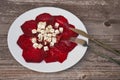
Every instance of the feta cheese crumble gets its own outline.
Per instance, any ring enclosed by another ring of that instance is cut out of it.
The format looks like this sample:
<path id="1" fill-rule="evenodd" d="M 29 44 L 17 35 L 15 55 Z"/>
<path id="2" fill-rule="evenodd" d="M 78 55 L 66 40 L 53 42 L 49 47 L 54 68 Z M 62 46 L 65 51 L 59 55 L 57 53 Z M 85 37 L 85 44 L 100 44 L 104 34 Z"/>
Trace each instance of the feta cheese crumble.
<path id="1" fill-rule="evenodd" d="M 56 26 L 54 27 L 58 29 L 54 29 L 52 25 L 47 25 L 47 23 L 45 22 L 39 22 L 37 26 L 37 29 L 33 29 L 32 32 L 33 34 L 37 34 L 37 37 L 36 38 L 32 38 L 31 40 L 33 44 L 33 46 L 36 50 L 36 48 L 41 49 L 43 48 L 44 51 L 48 51 L 49 49 L 49 47 L 53 47 L 55 44 L 56 42 L 57 44 L 57 35 L 63 32 L 63 27 L 59 27 L 59 23 L 56 22 L 54 26 Z"/>

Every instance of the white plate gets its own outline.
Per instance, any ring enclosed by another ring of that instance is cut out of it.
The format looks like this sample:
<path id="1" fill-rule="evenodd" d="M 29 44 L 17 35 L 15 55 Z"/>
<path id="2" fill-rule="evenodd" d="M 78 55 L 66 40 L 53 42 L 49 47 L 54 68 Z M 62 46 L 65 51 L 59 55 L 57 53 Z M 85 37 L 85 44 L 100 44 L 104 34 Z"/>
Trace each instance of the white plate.
<path id="1" fill-rule="evenodd" d="M 20 27 L 25 21 L 33 19 L 34 20 L 36 16 L 42 13 L 49 13 L 53 15 L 61 15 L 67 18 L 70 24 L 76 25 L 75 26 L 75 27 L 84 31 L 87 32 L 85 27 L 81 21 L 73 14 L 68 11 L 67 11 L 63 9 L 52 7 L 42 7 L 34 9 L 33 9 L 26 12 L 21 15 L 14 21 L 9 30 L 8 35 L 8 46 L 11 53 L 14 58 L 21 64 L 27 68 L 28 68 L 35 71 L 42 72 L 56 72 L 61 71 L 67 69 L 71 67 L 77 63 L 78 63 L 81 58 L 82 58 L 85 53 L 87 49 L 87 47 L 84 47 L 80 45 L 76 46 L 69 54 L 66 60 L 62 63 L 57 62 L 49 63 L 45 63 L 44 61 L 40 63 L 29 63 L 25 62 L 22 56 L 22 50 L 16 43 L 20 35 L 23 34 L 23 33 Z M 77 36 L 80 38 L 85 39 L 88 43 L 88 39 L 81 36 Z"/>

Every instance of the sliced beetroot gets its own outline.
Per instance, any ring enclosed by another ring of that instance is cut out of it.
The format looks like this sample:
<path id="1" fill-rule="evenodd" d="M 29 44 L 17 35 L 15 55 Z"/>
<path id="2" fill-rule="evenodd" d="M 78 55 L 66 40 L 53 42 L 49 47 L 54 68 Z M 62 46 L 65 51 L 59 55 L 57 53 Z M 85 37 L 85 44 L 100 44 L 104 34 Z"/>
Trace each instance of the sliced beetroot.
<path id="1" fill-rule="evenodd" d="M 31 21 L 26 21 L 21 27 L 23 32 L 24 32 L 25 35 L 32 36 L 33 35 L 32 32 L 33 29 L 37 29 L 37 22 L 33 20 L 29 20 Z"/>
<path id="2" fill-rule="evenodd" d="M 48 54 L 52 55 L 47 59 L 51 60 L 48 62 L 52 61 L 53 62 L 57 61 L 61 63 L 65 60 L 66 60 L 67 56 L 67 55 L 68 54 L 64 53 L 55 47 L 54 47 L 50 49 L 50 53 Z"/>
<path id="3" fill-rule="evenodd" d="M 47 55 L 44 60 L 45 60 L 46 63 L 55 62 L 57 61 L 55 54 L 51 49 L 48 53 L 47 51 Z"/>
<path id="4" fill-rule="evenodd" d="M 55 16 L 55 21 L 59 23 L 60 25 L 61 26 L 65 26 L 63 25 L 68 24 L 68 21 L 65 17 L 61 16 Z"/>
<path id="5" fill-rule="evenodd" d="M 68 40 L 65 40 L 60 42 L 64 43 L 67 48 L 68 48 L 69 52 L 74 49 L 77 45 L 77 44 Z"/>
<path id="6" fill-rule="evenodd" d="M 69 50 L 69 49 L 64 42 L 60 41 L 62 42 L 60 42 L 54 46 L 62 52 L 66 54 L 68 54 Z"/>
<path id="7" fill-rule="evenodd" d="M 22 55 L 26 62 L 37 62 L 35 63 L 40 62 L 42 61 L 44 57 L 43 52 L 42 50 L 33 48 L 32 47 L 28 49 L 30 50 L 23 50 L 23 54 Z"/>
<path id="8" fill-rule="evenodd" d="M 52 49 L 52 50 L 54 54 L 55 58 L 56 56 L 57 61 L 59 61 L 61 63 L 68 58 L 67 57 L 68 54 L 64 53 L 55 47 Z"/>
<path id="9" fill-rule="evenodd" d="M 61 63 L 63 63 L 67 58 L 68 54 L 65 54 L 60 51 L 59 50 L 58 59 L 57 60 Z"/>
<path id="10" fill-rule="evenodd" d="M 63 16 L 51 16 L 51 15 L 47 13 L 43 13 L 43 14 L 38 15 L 35 20 L 26 21 L 21 27 L 24 33 L 24 34 L 20 36 L 17 42 L 18 45 L 23 49 L 23 53 L 22 55 L 26 62 L 35 62 L 37 63 L 43 61 L 41 60 L 45 60 L 46 63 L 55 62 L 57 61 L 61 63 L 65 61 L 67 58 L 68 53 L 73 49 L 74 49 L 77 44 L 73 42 L 71 42 L 68 40 L 72 37 L 76 37 L 77 35 L 77 34 L 69 29 L 70 27 L 75 28 L 73 25 L 69 24 L 67 19 Z M 47 22 L 47 25 L 52 25 L 53 27 L 53 28 L 58 29 L 54 26 L 57 21 L 58 24 L 59 22 L 59 26 L 62 27 L 63 27 L 64 30 L 63 33 L 60 34 L 56 36 L 57 38 L 57 42 L 54 47 L 50 47 L 49 45 L 49 51 L 43 51 L 43 49 L 37 49 L 33 48 L 33 43 L 31 42 L 31 38 L 34 37 L 36 37 L 37 39 L 38 33 L 34 34 L 32 34 L 32 29 L 37 29 L 37 25 L 39 21 L 43 21 Z"/>
<path id="11" fill-rule="evenodd" d="M 68 23 L 68 27 L 70 27 L 65 29 L 65 30 L 62 34 L 62 39 L 68 40 L 72 37 L 77 37 L 78 35 L 78 34 L 69 29 L 71 26 L 71 28 L 75 28 L 73 25 L 69 24 Z"/>
<path id="12" fill-rule="evenodd" d="M 51 15 L 47 13 L 43 13 L 43 14 L 38 15 L 35 20 L 38 22 L 43 21 L 47 21 L 51 19 L 49 18 L 53 17 Z"/>
<path id="13" fill-rule="evenodd" d="M 77 44 L 73 42 L 71 42 L 68 40 L 63 40 L 59 42 L 55 47 L 61 51 L 62 52 L 67 54 L 73 49 L 74 49 Z"/>
<path id="14" fill-rule="evenodd" d="M 55 37 L 57 38 L 57 42 L 58 44 L 61 39 L 62 35 L 59 35 Z"/>
<path id="15" fill-rule="evenodd" d="M 23 35 L 20 36 L 17 42 L 17 43 L 20 47 L 21 48 L 26 50 L 27 49 L 32 46 L 31 38 L 30 37 L 23 34 Z"/>

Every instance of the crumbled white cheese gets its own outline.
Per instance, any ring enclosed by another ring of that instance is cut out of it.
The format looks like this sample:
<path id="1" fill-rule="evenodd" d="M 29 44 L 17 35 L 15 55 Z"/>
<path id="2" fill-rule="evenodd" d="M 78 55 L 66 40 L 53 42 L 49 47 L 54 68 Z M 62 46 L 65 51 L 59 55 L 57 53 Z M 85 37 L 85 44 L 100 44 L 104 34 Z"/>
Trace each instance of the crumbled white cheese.
<path id="1" fill-rule="evenodd" d="M 50 46 L 54 46 L 55 43 L 54 42 L 50 42 Z"/>
<path id="2" fill-rule="evenodd" d="M 52 29 L 52 25 L 48 25 L 47 27 L 48 29 Z"/>
<path id="3" fill-rule="evenodd" d="M 37 28 L 37 32 L 40 32 L 42 30 L 39 28 Z"/>
<path id="4" fill-rule="evenodd" d="M 38 34 L 38 38 L 40 42 L 43 40 L 43 35 L 42 34 Z"/>
<path id="5" fill-rule="evenodd" d="M 48 29 L 47 27 L 45 30 L 46 33 L 49 33 L 50 31 L 49 27 Z"/>
<path id="6" fill-rule="evenodd" d="M 55 37 L 56 35 L 56 33 L 52 33 L 52 36 Z"/>
<path id="7" fill-rule="evenodd" d="M 41 30 L 40 33 L 43 34 L 45 33 L 45 30 Z"/>
<path id="8" fill-rule="evenodd" d="M 39 22 L 37 26 L 37 27 L 41 29 L 41 26 L 43 22 Z"/>
<path id="9" fill-rule="evenodd" d="M 47 22 L 39 22 L 38 24 L 38 28 L 43 29 L 45 29 L 46 23 Z"/>
<path id="10" fill-rule="evenodd" d="M 48 42 L 44 41 L 44 45 L 47 45 L 47 43 Z"/>
<path id="11" fill-rule="evenodd" d="M 44 36 L 44 41 L 48 39 L 50 37 Z"/>
<path id="12" fill-rule="evenodd" d="M 49 50 L 48 46 L 44 46 L 43 50 L 44 48 L 44 51 L 48 51 Z"/>
<path id="13" fill-rule="evenodd" d="M 59 34 L 60 33 L 59 30 L 55 30 L 55 34 Z"/>
<path id="14" fill-rule="evenodd" d="M 63 27 L 59 27 L 60 34 L 61 33 L 63 32 Z"/>
<path id="15" fill-rule="evenodd" d="M 33 38 L 31 39 L 32 43 L 36 43 L 37 39 L 35 38 Z"/>
<path id="16" fill-rule="evenodd" d="M 42 44 L 38 44 L 38 48 L 40 49 L 44 46 Z"/>
<path id="17" fill-rule="evenodd" d="M 32 31 L 33 34 L 37 33 L 37 31 L 38 30 L 34 29 Z"/>
<path id="18" fill-rule="evenodd" d="M 54 29 L 50 29 L 50 32 L 53 33 L 54 31 Z"/>
<path id="19" fill-rule="evenodd" d="M 52 42 L 56 43 L 57 41 L 58 40 L 54 37 L 52 37 Z"/>
<path id="20" fill-rule="evenodd" d="M 51 37 L 53 35 L 49 33 L 49 34 L 46 35 L 49 37 Z"/>
<path id="21" fill-rule="evenodd" d="M 45 52 L 46 51 L 50 49 L 49 48 L 47 45 L 49 44 L 49 46 L 54 46 L 57 41 L 57 37 L 56 39 L 57 34 L 64 32 L 63 31 L 63 27 L 59 27 L 59 23 L 56 22 L 54 26 L 56 26 L 54 27 L 58 29 L 54 29 L 52 25 L 45 26 L 47 25 L 46 22 L 39 22 L 37 26 L 37 29 L 33 29 L 32 32 L 34 34 L 38 33 L 37 37 L 38 35 L 38 38 L 32 38 L 31 40 L 33 44 L 33 47 L 36 48 L 40 49 L 43 48 Z M 37 41 L 42 42 L 44 43 L 37 43 Z"/>
<path id="22" fill-rule="evenodd" d="M 35 48 L 39 47 L 38 46 L 38 43 L 34 43 L 33 46 Z"/>
<path id="23" fill-rule="evenodd" d="M 51 37 L 50 37 L 46 40 L 49 42 L 51 42 Z"/>
<path id="24" fill-rule="evenodd" d="M 59 23 L 56 22 L 55 24 L 55 28 L 58 28 L 59 27 Z"/>

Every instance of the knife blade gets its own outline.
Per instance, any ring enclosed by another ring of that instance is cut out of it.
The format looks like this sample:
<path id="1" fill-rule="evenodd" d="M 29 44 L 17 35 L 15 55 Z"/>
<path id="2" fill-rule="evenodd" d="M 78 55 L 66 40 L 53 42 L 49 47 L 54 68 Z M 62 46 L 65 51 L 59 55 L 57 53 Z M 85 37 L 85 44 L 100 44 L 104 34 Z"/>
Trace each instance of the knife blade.
<path id="1" fill-rule="evenodd" d="M 120 55 L 120 51 L 113 48 L 100 41 L 99 41 L 86 33 L 83 31 L 79 29 L 72 28 L 68 28 L 71 30 L 89 39 L 94 42 L 98 45 L 112 52 L 117 55 Z"/>

